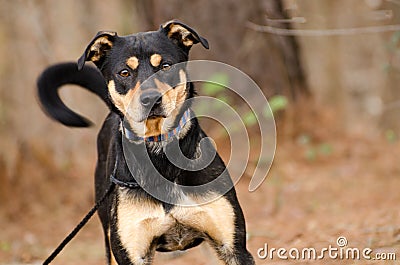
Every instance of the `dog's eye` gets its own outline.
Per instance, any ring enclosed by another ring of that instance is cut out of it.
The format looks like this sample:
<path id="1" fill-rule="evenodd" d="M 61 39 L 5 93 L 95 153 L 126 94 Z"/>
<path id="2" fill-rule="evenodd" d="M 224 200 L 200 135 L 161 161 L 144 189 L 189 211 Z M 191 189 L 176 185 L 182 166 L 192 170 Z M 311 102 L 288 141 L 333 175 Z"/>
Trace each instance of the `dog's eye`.
<path id="1" fill-rule="evenodd" d="M 126 77 L 130 76 L 130 72 L 126 69 L 123 70 L 118 73 L 121 77 Z"/>
<path id="2" fill-rule="evenodd" d="M 163 63 L 161 67 L 161 68 L 163 71 L 167 71 L 171 69 L 171 64 L 167 63 Z"/>

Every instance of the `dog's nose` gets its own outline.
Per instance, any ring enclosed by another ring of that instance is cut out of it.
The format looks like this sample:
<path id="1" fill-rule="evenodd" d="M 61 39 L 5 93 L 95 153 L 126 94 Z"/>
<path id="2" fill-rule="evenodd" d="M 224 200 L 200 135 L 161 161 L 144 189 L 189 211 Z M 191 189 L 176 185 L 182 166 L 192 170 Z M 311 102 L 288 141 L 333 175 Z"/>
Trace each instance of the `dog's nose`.
<path id="1" fill-rule="evenodd" d="M 155 90 L 151 90 L 149 91 L 144 92 L 140 95 L 140 99 L 141 103 L 144 107 L 152 107 L 152 108 L 161 104 L 162 100 L 162 94 Z"/>

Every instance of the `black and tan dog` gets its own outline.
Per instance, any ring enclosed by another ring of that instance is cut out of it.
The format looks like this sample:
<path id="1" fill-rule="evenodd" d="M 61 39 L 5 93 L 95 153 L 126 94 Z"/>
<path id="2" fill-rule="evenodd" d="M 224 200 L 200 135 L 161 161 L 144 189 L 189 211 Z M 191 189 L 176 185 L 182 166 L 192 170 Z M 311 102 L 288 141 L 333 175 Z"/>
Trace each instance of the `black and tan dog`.
<path id="1" fill-rule="evenodd" d="M 230 178 L 220 157 L 216 153 L 208 165 L 197 170 L 188 170 L 171 163 L 164 151 L 166 146 L 177 143 L 184 156 L 195 163 L 204 150 L 199 151 L 200 141 L 206 138 L 187 102 L 195 94 L 193 85 L 189 80 L 184 63 L 188 61 L 188 53 L 193 44 L 201 43 L 207 49 L 209 43 L 191 28 L 179 21 L 171 21 L 162 25 L 158 31 L 139 33 L 127 36 L 119 36 L 114 32 L 99 32 L 90 43 L 78 63 L 65 63 L 52 66 L 43 72 L 38 82 L 39 99 L 44 109 L 51 117 L 68 126 L 85 127 L 90 124 L 87 120 L 66 107 L 58 95 L 58 89 L 65 84 L 77 84 L 93 92 L 102 98 L 111 110 L 98 135 L 98 158 L 95 176 L 96 199 L 101 198 L 112 181 L 115 185 L 111 194 L 98 210 L 104 231 L 108 264 L 151 264 L 155 251 L 168 251 L 185 250 L 206 241 L 214 248 L 219 258 L 226 264 L 251 265 L 255 262 L 246 248 L 245 221 Z M 182 201 L 205 202 L 209 197 L 212 202 L 189 206 L 182 205 Z M 123 150 L 123 142 L 127 142 L 132 151 L 128 160 Z M 167 202 L 153 195 L 149 190 L 153 190 L 168 197 Z M 215 180 L 214 188 L 196 188 Z M 93 67 L 85 66 L 85 61 L 92 61 L 100 71 Z M 164 74 L 147 82 L 148 78 L 158 72 Z M 195 187 L 184 191 L 173 188 L 180 186 Z M 163 79 L 180 81 L 173 86 Z M 204 145 L 206 149 L 213 149 L 213 145 Z M 165 180 L 175 185 L 165 185 Z M 163 176 L 157 177 L 157 171 Z"/>

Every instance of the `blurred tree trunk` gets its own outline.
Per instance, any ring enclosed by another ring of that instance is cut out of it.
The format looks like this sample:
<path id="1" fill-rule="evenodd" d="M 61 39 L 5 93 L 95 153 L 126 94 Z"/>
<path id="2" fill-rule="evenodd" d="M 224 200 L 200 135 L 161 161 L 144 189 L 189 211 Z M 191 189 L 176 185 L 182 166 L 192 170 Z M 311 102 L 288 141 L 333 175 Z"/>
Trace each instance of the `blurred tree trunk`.
<path id="1" fill-rule="evenodd" d="M 211 51 L 205 51 L 201 49 L 193 49 L 192 59 L 210 59 L 222 61 L 238 68 L 248 74 L 259 84 L 266 95 L 282 94 L 295 100 L 298 96 L 310 94 L 300 60 L 300 51 L 295 37 L 278 36 L 255 31 L 246 26 L 249 21 L 260 24 L 266 24 L 266 15 L 271 18 L 287 18 L 282 0 L 250 0 L 245 3 L 241 0 L 219 1 L 203 1 L 199 0 L 189 1 L 170 0 L 166 6 L 165 1 L 157 0 L 135 0 L 135 6 L 138 11 L 140 24 L 144 25 L 144 29 L 156 29 L 161 23 L 174 18 L 179 19 L 192 26 L 200 33 L 209 40 Z M 290 23 L 280 23 L 275 26 L 290 28 Z"/>
<path id="2" fill-rule="evenodd" d="M 293 36 L 286 36 L 274 35 L 273 38 L 279 48 L 286 67 L 289 81 L 291 86 L 289 88 L 289 92 L 292 98 L 295 99 L 301 95 L 310 96 L 310 91 L 307 85 L 305 76 L 302 64 L 300 58 L 300 48 L 296 37 L 292 35 Z M 284 23 L 280 22 L 273 22 L 273 20 L 288 21 L 290 18 L 285 11 L 283 3 L 281 0 L 275 0 L 273 1 L 265 1 L 266 7 L 266 12 L 270 22 L 272 21 L 271 25 L 280 28 L 288 29 L 292 29 L 291 23 L 287 22 Z"/>

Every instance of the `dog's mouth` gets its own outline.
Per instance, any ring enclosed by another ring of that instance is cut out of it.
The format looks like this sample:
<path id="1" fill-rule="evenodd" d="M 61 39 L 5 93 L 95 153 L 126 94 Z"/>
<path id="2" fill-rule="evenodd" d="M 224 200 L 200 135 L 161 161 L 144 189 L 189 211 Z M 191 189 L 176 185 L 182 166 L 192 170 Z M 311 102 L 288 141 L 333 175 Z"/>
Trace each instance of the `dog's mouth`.
<path id="1" fill-rule="evenodd" d="M 164 115 L 159 115 L 153 114 L 155 115 L 150 115 L 144 120 L 154 119 L 165 118 L 168 116 Z"/>
<path id="2" fill-rule="evenodd" d="M 139 122 L 143 122 L 147 120 L 158 119 L 163 118 L 167 118 L 167 116 L 164 111 L 164 110 L 159 107 L 151 109 L 149 113 L 142 115 L 141 120 L 140 118 Z"/>

